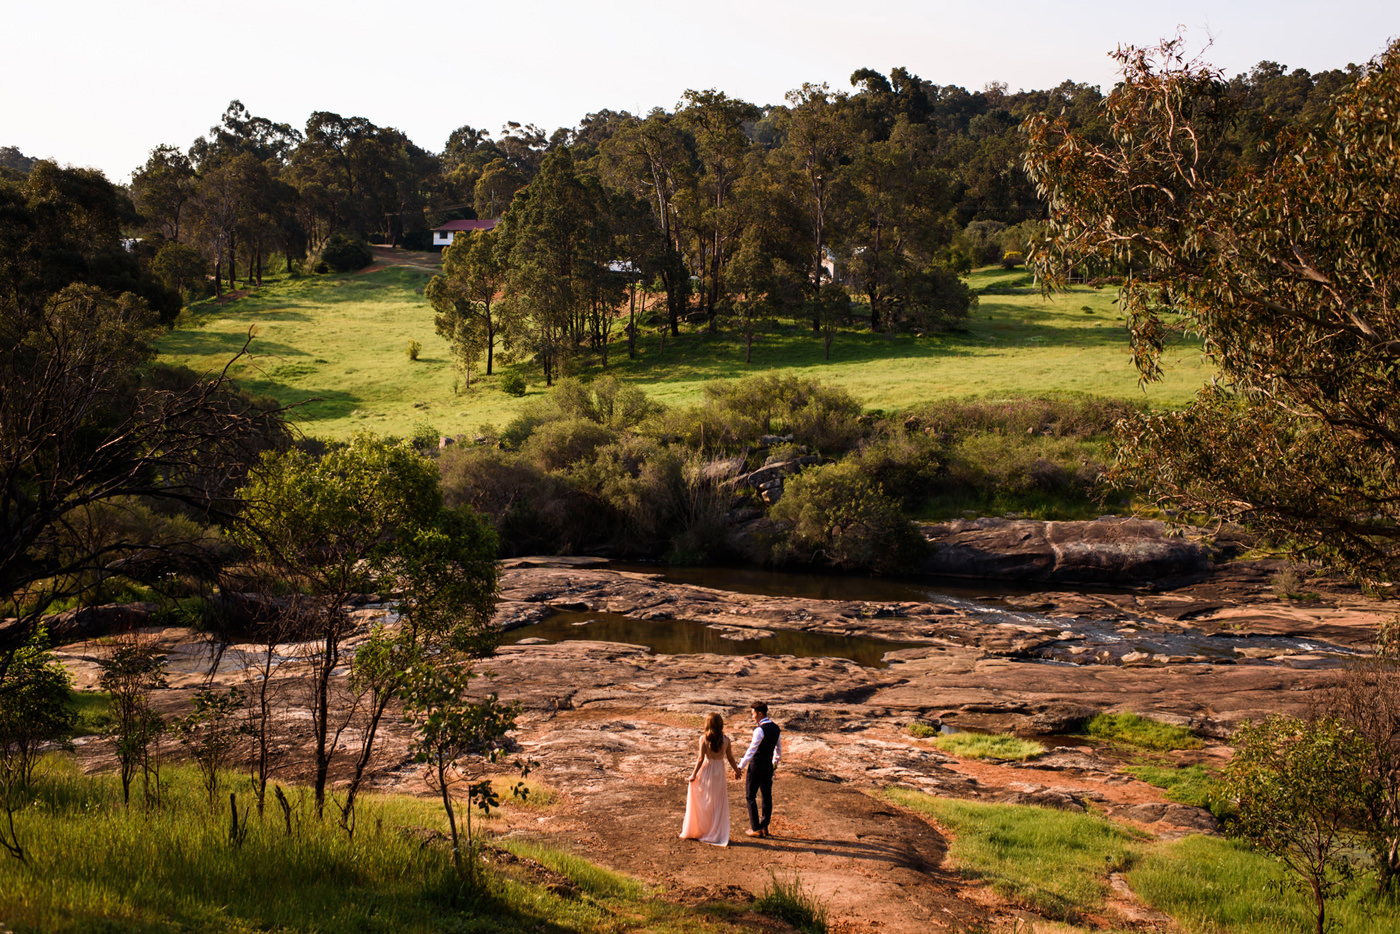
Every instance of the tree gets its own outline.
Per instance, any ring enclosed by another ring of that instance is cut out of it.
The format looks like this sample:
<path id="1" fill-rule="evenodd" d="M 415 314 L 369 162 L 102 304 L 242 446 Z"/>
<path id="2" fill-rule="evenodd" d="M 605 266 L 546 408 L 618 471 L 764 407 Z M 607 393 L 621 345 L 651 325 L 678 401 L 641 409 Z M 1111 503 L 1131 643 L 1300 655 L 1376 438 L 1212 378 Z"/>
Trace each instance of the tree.
<path id="1" fill-rule="evenodd" d="M 413 748 L 417 761 L 426 763 L 429 786 L 438 792 L 448 819 L 454 865 L 465 880 L 475 883 L 477 869 L 476 848 L 471 819 L 473 808 L 488 816 L 500 799 L 489 776 L 470 783 L 459 770 L 462 758 L 478 756 L 490 763 L 497 763 L 506 751 L 505 742 L 508 732 L 514 727 L 515 709 L 501 704 L 494 693 L 479 701 L 469 700 L 470 681 L 477 675 L 468 661 L 451 655 L 422 663 L 413 670 L 406 689 L 406 720 L 415 726 L 418 736 Z M 467 783 L 466 819 L 467 857 L 464 863 L 452 788 Z M 511 787 L 513 796 L 524 799 L 528 792 L 522 781 Z M 530 771 L 527 763 L 518 761 L 514 764 L 523 778 Z"/>
<path id="2" fill-rule="evenodd" d="M 23 861 L 26 857 L 14 824 L 14 814 L 31 782 L 41 745 L 46 742 L 65 738 L 73 726 L 75 718 L 69 703 L 71 678 L 61 664 L 49 653 L 47 631 L 40 626 L 14 657 L 4 687 L 0 692 L 0 807 L 4 807 L 6 826 L 0 829 L 0 845 L 11 855 Z"/>
<path id="3" fill-rule="evenodd" d="M 174 146 L 162 145 L 152 150 L 145 165 L 133 173 L 131 189 L 134 201 L 146 227 L 169 241 L 181 240 L 182 225 L 188 216 L 187 210 L 194 196 L 196 184 L 196 175 L 190 160 Z"/>
<path id="4" fill-rule="evenodd" d="M 486 375 L 492 375 L 496 348 L 502 326 L 499 309 L 492 306 L 507 280 L 507 269 L 497 247 L 497 240 L 492 231 L 480 231 L 467 235 L 459 235 L 443 254 L 442 273 L 433 277 L 425 289 L 425 294 L 435 311 L 436 332 L 449 341 L 454 360 L 470 386 L 472 367 L 484 352 L 486 359 Z"/>
<path id="5" fill-rule="evenodd" d="M 99 680 L 101 687 L 109 693 L 114 736 L 124 803 L 129 805 L 130 785 L 137 769 L 141 769 L 146 805 L 158 800 L 159 792 L 151 786 L 158 782 L 158 759 L 152 751 L 167 726 L 164 720 L 150 705 L 150 695 L 153 690 L 166 686 L 166 658 L 151 645 L 136 639 L 129 639 L 119 644 L 110 658 L 99 663 L 102 670 Z"/>
<path id="6" fill-rule="evenodd" d="M 1400 618 L 1394 618 L 1383 627 L 1381 645 L 1376 657 L 1352 664 L 1328 693 L 1322 709 L 1355 730 L 1367 743 L 1364 764 L 1367 794 L 1363 797 L 1360 830 L 1371 851 L 1381 892 L 1392 892 L 1400 875 L 1400 670 L 1392 643 Z"/>
<path id="7" fill-rule="evenodd" d="M 205 786 L 209 805 L 212 811 L 217 796 L 221 771 L 231 762 L 243 737 L 249 732 L 246 723 L 239 723 L 238 716 L 243 706 L 243 694 L 237 687 L 231 687 L 224 691 L 205 689 L 196 693 L 192 702 L 193 709 L 191 713 L 172 722 L 172 726 L 181 744 L 186 746 L 199 769 Z"/>
<path id="8" fill-rule="evenodd" d="M 1400 569 L 1400 410 L 1392 403 L 1400 394 L 1400 224 L 1391 206 L 1400 155 L 1393 145 L 1396 112 L 1400 107 L 1400 46 L 1392 45 L 1335 98 L 1327 121 L 1261 141 L 1262 164 L 1237 166 L 1227 147 L 1237 112 L 1219 74 L 1183 56 L 1178 38 L 1154 50 L 1126 49 L 1118 53 L 1124 79 L 1104 103 L 1111 138 L 1098 143 L 1056 119 L 1032 118 L 1028 123 L 1027 167 L 1051 209 L 1050 241 L 1035 254 L 1036 267 L 1047 283 L 1060 284 L 1074 268 L 1114 268 L 1127 276 L 1120 298 L 1128 312 L 1136 363 L 1145 380 L 1159 377 L 1161 351 L 1180 327 L 1197 330 L 1221 373 L 1187 409 L 1135 421 L 1121 436 L 1118 475 L 1141 480 L 1155 498 L 1197 514 L 1234 518 L 1359 575 L 1393 581 Z"/>
<path id="9" fill-rule="evenodd" d="M 1225 794 L 1238 808 L 1229 830 L 1279 859 L 1296 877 L 1297 883 L 1312 896 L 1315 908 L 1315 933 L 1324 934 L 1327 898 L 1335 892 L 1346 869 L 1342 853 L 1348 842 L 1348 831 L 1361 814 L 1369 780 L 1366 773 L 1367 743 L 1344 722 L 1327 717 L 1307 722 L 1277 715 L 1259 723 L 1248 723 L 1235 734 L 1236 754 L 1224 771 Z"/>
<path id="10" fill-rule="evenodd" d="M 261 566 L 294 593 L 283 621 L 309 649 L 313 782 L 318 817 L 323 814 L 330 769 L 342 735 L 356 717 L 361 743 L 351 784 L 355 788 L 369 762 L 379 721 L 403 671 L 428 645 L 462 640 L 461 628 L 479 628 L 495 593 L 494 540 L 473 515 L 444 510 L 435 465 L 407 444 L 361 435 L 316 459 L 298 450 L 265 457 L 243 493 L 247 506 L 233 533 Z M 365 659 L 346 658 L 345 640 L 354 626 L 348 603 L 353 594 L 402 590 L 400 638 L 410 642 L 394 644 L 386 632 L 367 646 Z M 346 661 L 361 664 L 348 696 L 340 697 L 334 671 Z M 353 791 L 341 815 L 349 828 Z"/>
<path id="11" fill-rule="evenodd" d="M 148 308 L 131 294 L 116 299 L 90 286 L 74 284 L 35 308 L 0 297 L 0 591 L 18 603 L 20 643 L 54 599 L 76 595 L 114 574 L 156 582 L 172 572 L 197 567 L 203 550 L 195 541 L 148 536 L 144 527 L 128 527 L 89 546 L 73 537 L 97 508 L 137 501 L 206 519 L 231 514 L 229 498 L 260 449 L 282 443 L 284 429 L 277 414 L 234 390 L 224 373 L 204 378 L 148 365 L 156 320 Z M 0 687 L 14 645 L 0 646 Z"/>

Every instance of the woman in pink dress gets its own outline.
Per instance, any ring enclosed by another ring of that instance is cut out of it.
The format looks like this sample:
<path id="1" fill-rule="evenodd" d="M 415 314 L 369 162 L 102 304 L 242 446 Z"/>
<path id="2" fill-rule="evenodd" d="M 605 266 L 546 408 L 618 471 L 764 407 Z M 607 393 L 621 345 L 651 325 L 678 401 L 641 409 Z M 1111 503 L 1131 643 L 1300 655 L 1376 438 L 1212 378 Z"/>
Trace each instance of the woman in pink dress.
<path id="1" fill-rule="evenodd" d="M 730 815 L 725 768 L 726 758 L 736 777 L 739 773 L 730 742 L 723 732 L 723 720 L 719 713 L 710 713 L 706 720 L 705 731 L 698 741 L 698 757 L 688 784 L 686 809 L 680 838 L 695 839 L 717 846 L 728 846 L 730 831 Z"/>

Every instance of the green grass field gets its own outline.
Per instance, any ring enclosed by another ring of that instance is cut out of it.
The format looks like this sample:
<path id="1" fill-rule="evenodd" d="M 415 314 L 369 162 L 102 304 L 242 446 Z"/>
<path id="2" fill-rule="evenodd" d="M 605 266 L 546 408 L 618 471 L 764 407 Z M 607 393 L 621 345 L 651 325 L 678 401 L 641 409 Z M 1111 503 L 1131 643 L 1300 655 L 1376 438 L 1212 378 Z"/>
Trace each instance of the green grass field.
<path id="1" fill-rule="evenodd" d="M 1114 302 L 1114 290 L 1080 288 L 1049 300 L 1042 299 L 1024 270 L 987 269 L 970 277 L 981 298 L 964 331 L 928 337 L 892 337 L 851 330 L 838 334 L 827 362 L 821 340 L 805 328 L 786 323 L 770 324 L 756 339 L 752 364 L 745 365 L 742 338 L 732 334 L 709 335 L 691 326 L 678 338 L 663 337 L 659 325 L 642 329 L 636 359 L 628 359 L 624 341 L 613 345 L 608 372 L 643 387 L 655 399 L 670 406 L 696 402 L 705 383 L 776 368 L 844 387 L 869 409 L 899 411 L 938 399 L 1070 393 L 1146 400 L 1154 406 L 1175 406 L 1188 400 L 1211 373 L 1195 340 L 1184 340 L 1166 358 L 1166 380 L 1142 391 L 1126 345 L 1125 323 Z M 459 394 L 446 343 L 434 331 L 433 312 L 420 292 L 431 274 L 421 269 L 389 268 L 366 273 L 282 280 L 237 301 L 195 303 L 159 345 L 164 359 L 204 372 L 221 369 L 251 335 L 249 355 L 234 366 L 233 374 L 251 390 L 297 406 L 292 417 L 308 435 L 343 438 L 361 429 L 404 436 L 427 424 L 444 433 L 474 433 L 483 425 L 502 426 L 530 398 L 545 390 L 534 367 L 524 363 L 514 365 L 532 385 L 523 400 L 507 396 L 499 390 L 500 373 Z M 410 362 L 405 349 L 411 339 L 422 343 L 420 359 Z M 578 374 L 585 377 L 601 371 L 594 363 Z"/>

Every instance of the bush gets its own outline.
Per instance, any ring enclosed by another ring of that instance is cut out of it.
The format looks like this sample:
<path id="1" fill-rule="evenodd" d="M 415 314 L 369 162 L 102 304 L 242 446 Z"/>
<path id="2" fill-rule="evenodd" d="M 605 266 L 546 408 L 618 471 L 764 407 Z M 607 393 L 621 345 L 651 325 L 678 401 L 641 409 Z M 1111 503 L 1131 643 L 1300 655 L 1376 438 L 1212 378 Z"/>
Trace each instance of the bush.
<path id="1" fill-rule="evenodd" d="M 330 271 L 343 273 L 359 270 L 370 264 L 375 256 L 369 244 L 363 240 L 343 234 L 333 234 L 327 241 L 321 252 L 321 260 Z"/>
<path id="2" fill-rule="evenodd" d="M 409 340 L 406 350 L 408 358 L 412 361 L 418 361 L 421 352 L 422 344 L 417 340 Z"/>
<path id="3" fill-rule="evenodd" d="M 810 447 L 831 456 L 851 449 L 865 432 L 857 422 L 861 406 L 842 388 L 825 386 L 816 381 L 775 374 L 766 374 L 733 381 L 706 384 L 704 402 L 694 408 L 666 413 L 660 429 L 701 453 L 737 453 L 756 446 L 763 435 L 792 435 L 793 442 Z"/>
<path id="4" fill-rule="evenodd" d="M 1000 263 L 1003 268 L 1010 270 L 1024 263 L 1024 255 L 1018 251 L 1005 251 L 1001 258 Z"/>
<path id="5" fill-rule="evenodd" d="M 524 376 L 517 372 L 510 372 L 502 375 L 500 386 L 503 393 L 515 397 L 521 397 L 526 393 L 528 386 Z"/>
<path id="6" fill-rule="evenodd" d="M 782 499 L 770 511 L 773 519 L 790 524 L 786 540 L 775 547 L 774 558 L 781 563 L 785 561 L 823 562 L 837 568 L 888 573 L 913 569 L 922 556 L 924 542 L 912 524 L 903 516 L 896 502 L 884 494 L 882 489 L 862 474 L 857 464 L 846 462 L 809 469 L 788 479 Z"/>
<path id="7" fill-rule="evenodd" d="M 596 450 L 617 440 L 616 435 L 604 426 L 583 418 L 562 418 L 540 424 L 521 447 L 522 455 L 541 471 L 552 471 L 568 468 L 593 459 Z"/>

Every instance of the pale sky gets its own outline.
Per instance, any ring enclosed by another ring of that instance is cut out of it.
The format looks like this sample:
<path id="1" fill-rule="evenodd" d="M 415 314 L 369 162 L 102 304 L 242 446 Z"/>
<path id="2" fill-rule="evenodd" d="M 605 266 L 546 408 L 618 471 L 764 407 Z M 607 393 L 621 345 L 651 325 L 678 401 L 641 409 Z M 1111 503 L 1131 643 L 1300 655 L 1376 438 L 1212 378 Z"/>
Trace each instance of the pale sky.
<path id="1" fill-rule="evenodd" d="M 810 81 L 849 91 L 849 74 L 865 66 L 886 74 L 899 65 L 931 82 L 977 90 L 996 80 L 1014 89 L 1048 89 L 1068 79 L 1109 88 L 1117 75 L 1107 54 L 1120 44 L 1150 45 L 1184 27 L 1188 48 L 1232 77 L 1265 59 L 1315 72 L 1370 60 L 1400 33 L 1400 5 L 1391 0 L 1230 0 L 1145 3 L 1140 0 L 873 0 L 867 5 L 829 0 L 592 0 L 390 2 L 282 0 L 0 0 L 4 82 L 0 90 L 0 146 L 14 145 L 27 155 L 102 169 L 112 180 L 124 183 L 157 144 L 187 146 L 217 122 L 231 99 L 240 99 L 253 114 L 302 128 L 311 111 L 328 110 L 398 128 L 424 149 L 439 152 L 451 130 L 466 123 L 497 135 L 507 120 L 536 124 L 549 132 L 602 108 L 643 114 L 657 106 L 672 110 L 685 90 L 714 88 L 757 104 L 781 103 L 786 92 Z"/>

